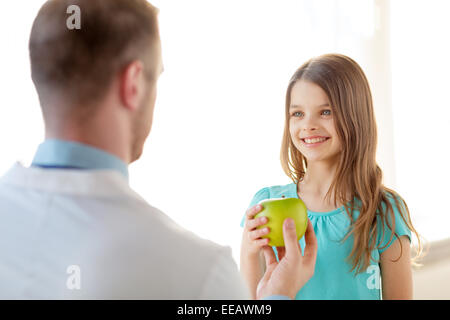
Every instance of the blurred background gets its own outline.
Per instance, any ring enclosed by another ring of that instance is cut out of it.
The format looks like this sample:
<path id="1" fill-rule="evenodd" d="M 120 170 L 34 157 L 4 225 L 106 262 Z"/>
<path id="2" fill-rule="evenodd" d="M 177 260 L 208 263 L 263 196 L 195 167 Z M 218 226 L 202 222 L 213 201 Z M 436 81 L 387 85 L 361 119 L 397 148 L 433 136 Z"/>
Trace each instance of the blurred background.
<path id="1" fill-rule="evenodd" d="M 422 267 L 414 270 L 415 299 L 450 299 L 450 210 L 447 205 L 450 177 L 449 169 L 450 105 L 448 94 L 450 83 L 449 0 L 285 0 L 279 1 L 155 0 L 151 3 L 158 7 L 165 73 L 160 78 L 153 128 L 141 159 L 130 167 L 130 185 L 149 202 L 162 210 L 181 225 L 205 238 L 230 247 L 238 265 L 241 235 L 240 222 L 254 194 L 264 186 L 291 183 L 281 168 L 279 157 L 284 120 L 284 99 L 288 82 L 295 69 L 311 57 L 332 52 L 348 55 L 359 63 L 368 77 L 374 97 L 379 136 L 377 160 L 383 170 L 385 185 L 396 190 L 407 201 L 416 230 L 431 244 Z M 38 145 L 44 139 L 43 126 L 37 97 L 30 76 L 27 44 L 32 22 L 44 0 L 0 2 L 0 38 L 2 42 L 0 65 L 0 86 L 2 102 L 0 109 L 0 169 L 1 175 L 17 161 L 29 165 Z"/>

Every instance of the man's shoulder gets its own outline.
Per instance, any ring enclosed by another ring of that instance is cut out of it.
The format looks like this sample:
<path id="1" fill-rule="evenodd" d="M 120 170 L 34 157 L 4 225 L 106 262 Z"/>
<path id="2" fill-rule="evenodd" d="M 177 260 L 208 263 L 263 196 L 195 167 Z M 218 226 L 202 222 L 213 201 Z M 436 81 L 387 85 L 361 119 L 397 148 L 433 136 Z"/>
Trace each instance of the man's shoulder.
<path id="1" fill-rule="evenodd" d="M 142 198 L 138 194 L 131 190 L 128 194 L 111 202 L 105 202 L 101 199 L 94 200 L 99 202 L 99 207 L 103 207 L 111 213 L 108 220 L 104 225 L 105 232 L 113 237 L 113 239 L 106 238 L 105 245 L 120 245 L 121 242 L 126 243 L 132 242 L 135 247 L 151 247 L 153 252 L 159 247 L 164 247 L 164 250 L 171 250 L 178 252 L 186 248 L 192 255 L 196 251 L 203 255 L 208 255 L 220 253 L 226 248 L 209 240 L 200 237 L 183 227 L 172 219 L 171 217 Z"/>
<path id="2" fill-rule="evenodd" d="M 224 277 L 233 277 L 236 272 L 230 248 L 200 237 L 176 223 L 160 210 L 144 202 L 136 202 L 134 207 L 135 211 L 120 218 L 116 217 L 110 219 L 102 233 L 92 236 L 96 244 L 90 247 L 87 259 L 97 279 L 114 279 L 105 284 L 101 284 L 93 289 L 94 295 L 104 296 L 106 289 L 111 287 L 116 288 L 118 292 L 129 292 L 128 297 L 138 298 L 145 297 L 171 298 L 176 297 L 190 299 L 198 298 L 205 286 L 210 281 L 211 273 L 222 272 Z"/>
<path id="3" fill-rule="evenodd" d="M 117 180 L 102 174 L 72 174 L 78 179 L 83 179 L 84 190 L 75 190 L 73 185 L 66 186 L 66 173 L 57 174 L 55 170 L 49 175 L 44 175 L 40 170 L 21 170 L 18 175 L 0 181 L 0 197 L 4 204 L 0 214 L 6 224 L 14 226 L 21 224 L 21 228 L 10 228 L 9 234 L 4 234 L 4 239 L 15 237 L 21 240 L 20 245 L 14 244 L 9 251 L 17 256 L 19 250 L 29 247 L 28 239 L 32 238 L 39 242 L 39 246 L 52 246 L 57 243 L 52 252 L 53 260 L 42 262 L 49 264 L 47 270 L 64 270 L 69 265 L 76 265 L 81 269 L 83 289 L 79 294 L 84 298 L 172 298 L 195 299 L 205 293 L 212 294 L 221 292 L 217 285 L 221 274 L 226 280 L 220 282 L 222 287 L 238 274 L 230 249 L 198 236 L 182 227 L 159 209 L 151 205 L 131 189 L 118 175 Z M 50 177 L 52 181 L 46 186 L 41 186 L 37 180 L 44 177 Z M 95 190 L 99 186 L 104 186 L 108 183 L 108 190 Z M 42 228 L 36 229 L 37 224 Z"/>

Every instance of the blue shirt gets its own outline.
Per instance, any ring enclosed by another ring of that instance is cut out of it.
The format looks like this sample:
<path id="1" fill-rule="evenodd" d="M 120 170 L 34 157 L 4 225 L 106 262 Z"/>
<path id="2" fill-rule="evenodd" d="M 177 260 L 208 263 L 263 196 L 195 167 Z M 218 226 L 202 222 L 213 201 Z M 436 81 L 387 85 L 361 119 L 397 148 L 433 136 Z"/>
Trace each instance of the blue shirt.
<path id="1" fill-rule="evenodd" d="M 352 299 L 377 300 L 381 299 L 381 276 L 379 264 L 380 254 L 385 250 L 396 240 L 395 235 L 390 243 L 389 241 L 392 231 L 386 227 L 383 235 L 381 230 L 377 237 L 377 242 L 387 246 L 382 249 L 375 248 L 372 252 L 372 259 L 371 264 L 363 273 L 356 274 L 356 270 L 350 273 L 351 265 L 346 259 L 349 255 L 353 246 L 353 234 L 343 242 L 341 242 L 349 230 L 350 219 L 343 206 L 329 212 L 315 212 L 308 210 L 308 217 L 312 224 L 315 232 L 318 244 L 318 251 L 314 274 L 313 276 L 296 295 L 296 300 L 311 299 Z M 286 185 L 267 187 L 258 191 L 253 198 L 249 206 L 253 206 L 263 200 L 273 198 L 298 198 L 296 183 Z M 395 231 L 398 236 L 407 235 L 410 240 L 411 232 L 402 219 L 398 207 L 396 207 L 394 198 L 389 194 L 387 194 L 395 215 Z M 357 207 L 352 214 L 355 220 L 359 215 Z M 305 246 L 304 237 L 299 240 L 302 250 Z M 241 222 L 241 228 L 245 224 L 245 214 Z M 403 204 L 399 198 L 401 206 Z M 376 220 L 381 225 L 380 220 Z"/>
<path id="2" fill-rule="evenodd" d="M 37 166 L 45 168 L 87 169 L 109 169 L 116 170 L 122 174 L 128 179 L 128 165 L 118 157 L 102 150 L 88 145 L 76 142 L 56 139 L 47 139 L 41 144 L 40 144 L 32 162 L 32 166 Z"/>

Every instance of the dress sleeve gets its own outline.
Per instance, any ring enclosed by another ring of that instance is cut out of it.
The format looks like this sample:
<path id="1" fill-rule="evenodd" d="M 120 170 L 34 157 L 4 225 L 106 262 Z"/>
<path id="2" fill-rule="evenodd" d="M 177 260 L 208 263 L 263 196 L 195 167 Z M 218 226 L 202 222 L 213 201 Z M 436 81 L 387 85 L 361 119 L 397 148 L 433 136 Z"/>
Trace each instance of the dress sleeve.
<path id="1" fill-rule="evenodd" d="M 404 219 L 408 220 L 408 213 L 405 204 L 402 199 L 398 196 L 399 208 L 396 204 L 394 199 L 392 195 L 388 194 L 388 198 L 391 204 L 394 211 L 395 227 L 395 233 L 392 238 L 390 242 L 389 241 L 391 236 L 393 232 L 387 225 L 386 221 L 377 220 L 379 226 L 383 221 L 384 227 L 384 236 L 381 228 L 379 229 L 378 238 L 381 239 L 380 249 L 378 250 L 380 254 L 390 247 L 394 242 L 397 238 L 396 235 L 398 236 L 407 235 L 411 243 L 411 231 L 405 222 Z M 390 217 L 387 216 L 392 229 L 393 223 Z M 385 210 L 386 208 L 384 205 L 383 207 Z M 403 213 L 403 218 L 401 217 Z"/>
<path id="2" fill-rule="evenodd" d="M 270 198 L 270 193 L 268 187 L 267 187 L 260 189 L 254 196 L 249 205 L 247 209 L 259 203 L 261 201 Z M 241 220 L 240 226 L 243 227 L 244 227 L 245 219 L 245 212 L 244 215 L 242 219 Z"/>

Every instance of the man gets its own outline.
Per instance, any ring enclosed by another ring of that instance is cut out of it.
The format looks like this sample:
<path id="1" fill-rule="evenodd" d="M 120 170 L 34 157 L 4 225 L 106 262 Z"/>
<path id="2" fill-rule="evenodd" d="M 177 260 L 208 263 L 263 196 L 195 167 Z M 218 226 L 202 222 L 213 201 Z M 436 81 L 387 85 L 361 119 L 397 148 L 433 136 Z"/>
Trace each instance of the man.
<path id="1" fill-rule="evenodd" d="M 29 169 L 17 163 L 0 181 L 0 298 L 15 299 L 247 299 L 249 295 L 228 248 L 206 241 L 179 227 L 164 214 L 148 204 L 128 187 L 128 164 L 138 159 L 151 128 L 158 76 L 163 70 L 156 9 L 144 0 L 50 0 L 43 5 L 34 22 L 29 43 L 32 78 L 38 93 L 45 124 L 45 141 L 39 147 Z M 267 270 L 258 287 L 258 298 L 294 297 L 300 286 L 308 280 L 314 269 L 316 246 L 313 230 L 309 229 L 309 254 L 302 257 L 294 229 L 285 225 L 286 255 L 278 264 L 270 247 L 265 250 Z M 67 7 L 77 5 L 81 13 L 81 28 L 67 28 Z"/>

